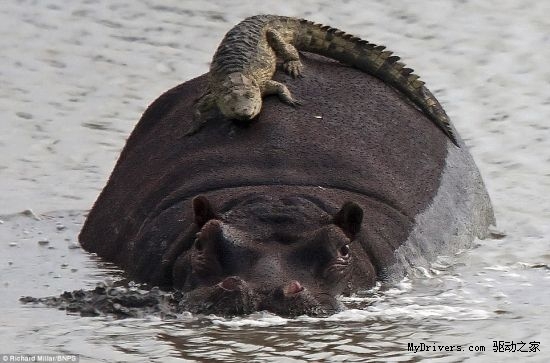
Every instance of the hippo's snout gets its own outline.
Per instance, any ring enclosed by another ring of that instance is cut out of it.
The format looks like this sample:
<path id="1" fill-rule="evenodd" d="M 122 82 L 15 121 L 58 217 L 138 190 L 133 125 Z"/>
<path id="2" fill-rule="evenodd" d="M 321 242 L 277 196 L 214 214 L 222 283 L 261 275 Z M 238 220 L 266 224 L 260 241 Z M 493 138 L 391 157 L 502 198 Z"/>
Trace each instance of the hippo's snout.
<path id="1" fill-rule="evenodd" d="M 283 287 L 283 295 L 286 297 L 293 296 L 303 291 L 304 287 L 297 281 L 291 281 L 290 283 Z"/>
<path id="2" fill-rule="evenodd" d="M 259 310 L 265 310 L 280 315 L 292 317 L 302 315 L 310 315 L 314 316 L 323 315 L 327 315 L 341 309 L 341 305 L 338 301 L 336 297 L 329 294 L 316 294 L 305 287 L 298 280 L 293 280 L 265 294 L 259 306 Z"/>
<path id="3" fill-rule="evenodd" d="M 267 311 L 284 316 L 315 315 L 324 315 L 338 310 L 340 306 L 336 298 L 327 296 L 317 297 L 297 280 L 293 280 L 275 288 L 267 288 L 263 286 L 253 286 L 238 276 L 229 276 L 210 287 L 197 289 L 186 293 L 187 297 L 183 305 L 193 313 L 234 315 L 247 314 L 257 311 Z"/>

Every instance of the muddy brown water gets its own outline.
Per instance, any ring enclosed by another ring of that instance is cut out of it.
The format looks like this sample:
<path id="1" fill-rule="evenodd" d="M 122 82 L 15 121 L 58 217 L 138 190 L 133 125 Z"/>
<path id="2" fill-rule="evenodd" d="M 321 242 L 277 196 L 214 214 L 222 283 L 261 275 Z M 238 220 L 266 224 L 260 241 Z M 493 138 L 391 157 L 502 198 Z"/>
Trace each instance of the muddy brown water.
<path id="1" fill-rule="evenodd" d="M 0 353 L 79 353 L 81 362 L 271 361 L 276 362 L 327 361 L 547 362 L 550 355 L 550 253 L 550 126 L 550 71 L 546 64 L 550 56 L 550 5 L 545 2 L 528 1 L 442 2 L 419 1 L 409 4 L 392 0 L 382 3 L 310 1 L 297 3 L 267 2 L 210 2 L 98 1 L 67 2 L 51 0 L 7 2 L 0 9 L 0 240 Z M 20 296 L 54 296 L 66 290 L 92 289 L 99 283 L 124 279 L 121 270 L 82 250 L 75 241 L 87 212 L 103 186 L 128 135 L 147 105 L 168 88 L 205 72 L 212 54 L 226 30 L 244 17 L 258 13 L 275 13 L 300 16 L 335 26 L 393 49 L 420 74 L 442 102 L 476 159 L 493 201 L 502 238 L 479 241 L 471 249 L 440 258 L 427 268 L 418 268 L 410 277 L 386 289 L 376 288 L 360 296 L 344 299 L 347 310 L 326 318 L 298 317 L 290 320 L 263 312 L 235 319 L 184 313 L 168 320 L 157 313 L 138 318 L 116 319 L 112 316 L 86 317 L 39 305 L 21 305 Z M 511 352 L 512 343 L 524 342 L 524 351 Z M 429 351 L 408 351 L 410 343 Z"/>

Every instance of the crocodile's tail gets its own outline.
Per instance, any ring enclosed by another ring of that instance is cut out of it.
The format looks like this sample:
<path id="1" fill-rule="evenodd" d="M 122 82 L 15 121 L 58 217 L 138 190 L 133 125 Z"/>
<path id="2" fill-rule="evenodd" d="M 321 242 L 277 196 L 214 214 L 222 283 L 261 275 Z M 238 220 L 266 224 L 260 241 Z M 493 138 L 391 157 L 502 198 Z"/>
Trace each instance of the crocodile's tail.
<path id="1" fill-rule="evenodd" d="M 424 85 L 417 75 L 413 74 L 413 70 L 405 67 L 403 63 L 399 62 L 400 57 L 394 55 L 383 46 L 378 46 L 334 28 L 315 23 L 304 19 L 299 19 L 299 30 L 295 38 L 295 45 L 298 49 L 326 56 L 343 62 L 375 76 L 388 83 L 403 93 L 427 115 L 451 140 L 455 145 L 459 146 L 450 123 L 449 118 L 436 98 Z"/>

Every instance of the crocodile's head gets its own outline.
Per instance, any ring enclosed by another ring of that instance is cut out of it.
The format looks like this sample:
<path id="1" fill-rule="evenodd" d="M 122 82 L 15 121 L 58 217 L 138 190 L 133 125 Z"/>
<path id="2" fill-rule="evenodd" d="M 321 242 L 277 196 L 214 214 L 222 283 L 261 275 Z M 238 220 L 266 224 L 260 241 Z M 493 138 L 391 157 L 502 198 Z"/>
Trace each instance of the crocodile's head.
<path id="1" fill-rule="evenodd" d="M 260 88 L 254 80 L 239 73 L 231 73 L 222 83 L 222 96 L 217 98 L 217 106 L 225 117 L 242 121 L 250 120 L 259 114 L 262 107 L 262 97 Z"/>

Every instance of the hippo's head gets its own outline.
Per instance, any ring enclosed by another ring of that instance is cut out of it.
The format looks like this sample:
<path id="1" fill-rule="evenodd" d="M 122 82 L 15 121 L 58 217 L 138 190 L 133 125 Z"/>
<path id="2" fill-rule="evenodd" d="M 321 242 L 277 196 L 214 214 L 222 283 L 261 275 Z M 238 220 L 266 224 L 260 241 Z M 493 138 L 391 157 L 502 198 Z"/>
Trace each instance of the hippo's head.
<path id="1" fill-rule="evenodd" d="M 340 306 L 337 297 L 348 289 L 358 250 L 354 239 L 360 230 L 363 216 L 362 208 L 352 202 L 346 202 L 336 214 L 330 215 L 309 200 L 301 197 L 272 198 L 264 196 L 251 198 L 232 207 L 219 215 L 204 196 L 198 196 L 193 201 L 195 224 L 199 230 L 194 241 L 178 259 L 173 270 L 173 284 L 186 291 L 185 308 L 202 313 L 244 314 L 259 310 L 265 310 L 286 316 L 326 314 L 338 310 Z"/>

